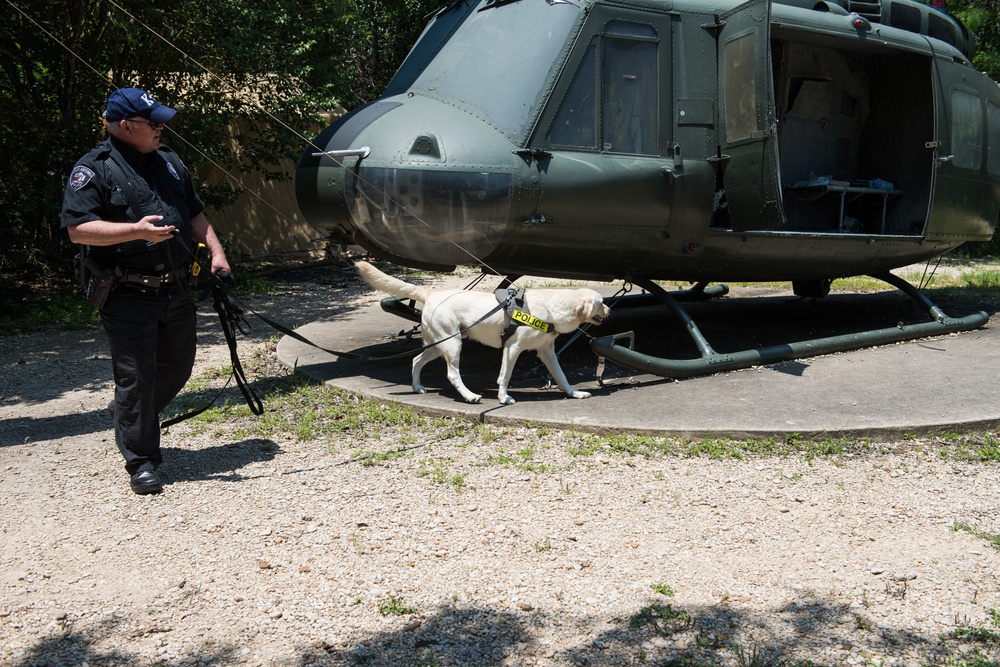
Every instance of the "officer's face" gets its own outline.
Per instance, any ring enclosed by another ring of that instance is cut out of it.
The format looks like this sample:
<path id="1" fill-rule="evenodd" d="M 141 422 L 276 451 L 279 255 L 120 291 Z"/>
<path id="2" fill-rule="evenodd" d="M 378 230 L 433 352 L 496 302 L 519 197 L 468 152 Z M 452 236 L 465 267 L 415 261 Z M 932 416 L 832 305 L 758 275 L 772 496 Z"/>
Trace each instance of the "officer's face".
<path id="1" fill-rule="evenodd" d="M 142 118 L 131 118 L 119 122 L 124 131 L 119 136 L 143 154 L 156 151 L 160 145 L 160 136 L 164 125 L 160 123 L 154 123 Z"/>

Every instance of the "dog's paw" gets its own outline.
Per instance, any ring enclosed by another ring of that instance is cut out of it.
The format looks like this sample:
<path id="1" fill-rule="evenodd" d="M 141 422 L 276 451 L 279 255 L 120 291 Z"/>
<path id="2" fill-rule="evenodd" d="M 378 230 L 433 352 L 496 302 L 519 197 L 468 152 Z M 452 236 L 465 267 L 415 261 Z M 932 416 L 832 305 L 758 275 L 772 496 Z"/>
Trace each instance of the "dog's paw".
<path id="1" fill-rule="evenodd" d="M 511 405 L 517 402 L 513 398 L 509 396 L 500 397 L 499 402 L 502 405 Z"/>
<path id="2" fill-rule="evenodd" d="M 482 396 L 475 394 L 471 394 L 465 397 L 468 403 L 476 404 L 480 403 Z"/>
<path id="3" fill-rule="evenodd" d="M 570 398 L 579 399 L 583 399 L 591 397 L 591 393 L 580 391 L 575 391 L 570 394 Z"/>
<path id="4" fill-rule="evenodd" d="M 413 385 L 413 391 L 418 394 L 425 394 L 426 390 L 424 386 L 420 385 Z"/>

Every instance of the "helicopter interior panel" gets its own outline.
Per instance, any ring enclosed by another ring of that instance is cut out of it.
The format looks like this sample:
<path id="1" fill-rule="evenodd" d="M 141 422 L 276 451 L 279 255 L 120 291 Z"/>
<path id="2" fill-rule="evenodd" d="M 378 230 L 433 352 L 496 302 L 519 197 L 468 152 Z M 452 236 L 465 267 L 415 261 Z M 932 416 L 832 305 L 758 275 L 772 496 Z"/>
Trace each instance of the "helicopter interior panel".
<path id="1" fill-rule="evenodd" d="M 776 40 L 772 45 L 780 170 L 786 231 L 898 235 L 920 234 L 927 214 L 933 166 L 932 155 L 924 146 L 934 135 L 934 101 L 929 59 L 912 54 L 889 54 L 841 51 L 827 46 Z"/>

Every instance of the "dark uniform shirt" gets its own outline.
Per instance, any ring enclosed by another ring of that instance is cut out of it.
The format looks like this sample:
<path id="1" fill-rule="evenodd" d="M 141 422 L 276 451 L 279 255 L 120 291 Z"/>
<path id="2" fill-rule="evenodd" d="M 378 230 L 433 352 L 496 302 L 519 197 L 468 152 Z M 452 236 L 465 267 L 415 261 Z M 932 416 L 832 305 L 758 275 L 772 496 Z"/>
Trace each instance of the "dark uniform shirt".
<path id="1" fill-rule="evenodd" d="M 77 162 L 72 171 L 65 190 L 62 209 L 61 228 L 96 220 L 119 222 L 135 222 L 148 215 L 164 216 L 159 225 L 176 227 L 180 231 L 179 238 L 160 244 L 149 244 L 141 240 L 105 247 L 91 246 L 89 254 L 103 264 L 141 272 L 158 273 L 190 263 L 190 255 L 180 243 L 190 249 L 192 241 L 191 218 L 202 212 L 205 206 L 196 193 L 189 173 L 179 158 L 170 148 L 161 145 L 157 151 L 143 154 L 128 144 L 110 136 Z M 107 167 L 107 161 L 112 156 L 131 185 L 141 211 L 133 211 L 122 185 Z"/>

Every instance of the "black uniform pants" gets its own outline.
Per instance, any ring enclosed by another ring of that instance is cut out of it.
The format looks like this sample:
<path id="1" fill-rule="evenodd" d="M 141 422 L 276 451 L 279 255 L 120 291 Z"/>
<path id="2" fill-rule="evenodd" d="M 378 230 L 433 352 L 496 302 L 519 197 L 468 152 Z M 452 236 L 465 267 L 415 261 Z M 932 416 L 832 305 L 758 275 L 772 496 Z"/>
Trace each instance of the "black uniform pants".
<path id="1" fill-rule="evenodd" d="M 113 291 L 101 312 L 102 321 L 109 340 L 116 388 L 114 410 L 116 442 L 125 460 L 125 467 L 130 475 L 141 469 L 155 469 L 162 461 L 160 449 L 159 414 L 180 391 L 191 375 L 196 351 L 196 309 L 187 291 L 178 286 L 168 289 L 150 290 L 121 285 Z"/>

